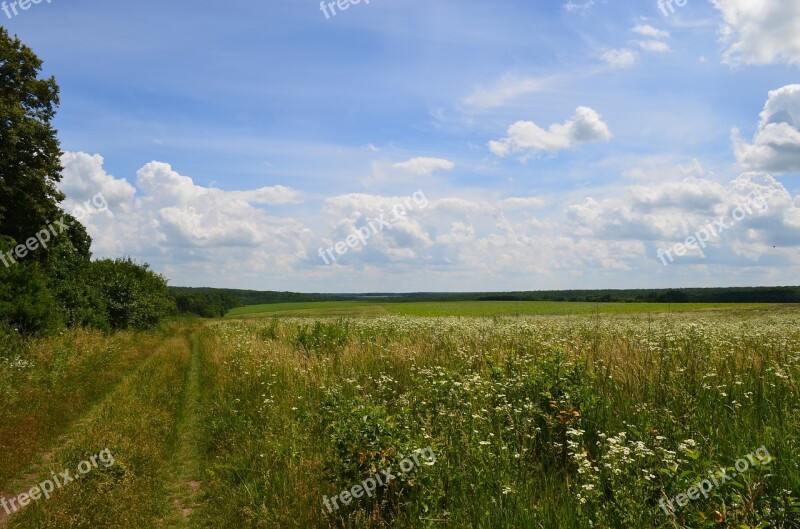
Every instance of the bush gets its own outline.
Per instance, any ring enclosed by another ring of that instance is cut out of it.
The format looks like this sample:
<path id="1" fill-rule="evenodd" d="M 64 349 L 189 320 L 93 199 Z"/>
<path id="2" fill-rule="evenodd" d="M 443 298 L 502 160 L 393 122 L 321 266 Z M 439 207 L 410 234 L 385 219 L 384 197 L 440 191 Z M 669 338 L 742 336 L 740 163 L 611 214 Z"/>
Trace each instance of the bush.
<path id="1" fill-rule="evenodd" d="M 51 246 L 47 259 L 49 286 L 62 314 L 62 318 L 68 327 L 90 327 L 105 331 L 110 330 L 107 314 L 107 308 L 101 292 L 92 277 L 90 258 L 88 252 L 88 243 L 71 241 L 60 237 Z"/>
<path id="2" fill-rule="evenodd" d="M 108 321 L 111 328 L 115 330 L 125 329 L 148 330 L 156 326 L 168 315 L 174 311 L 174 303 L 169 295 L 166 278 L 149 270 L 149 264 L 139 264 L 129 258 L 112 260 L 108 259 L 91 262 L 91 278 L 105 301 Z"/>
<path id="3" fill-rule="evenodd" d="M 57 303 L 48 287 L 46 278 L 37 264 L 27 264 L 19 263 L 8 266 L 0 265 L 0 320 L 24 334 L 47 333 L 63 327 L 64 323 L 59 311 Z M 14 242 L 7 238 L 1 238 L 0 243 L 0 251 L 8 251 Z"/>

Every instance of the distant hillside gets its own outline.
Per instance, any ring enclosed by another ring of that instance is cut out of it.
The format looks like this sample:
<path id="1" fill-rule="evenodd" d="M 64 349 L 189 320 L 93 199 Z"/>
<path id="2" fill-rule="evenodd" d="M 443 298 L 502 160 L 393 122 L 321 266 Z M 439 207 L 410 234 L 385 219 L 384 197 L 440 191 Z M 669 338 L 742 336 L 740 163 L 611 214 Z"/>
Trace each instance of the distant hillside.
<path id="1" fill-rule="evenodd" d="M 580 302 L 620 302 L 637 303 L 652 302 L 675 303 L 800 303 L 800 287 L 756 287 L 665 289 L 591 290 L 539 291 L 483 293 L 407 293 L 403 294 L 383 293 L 359 294 L 310 294 L 286 292 L 202 288 L 170 287 L 170 292 L 175 301 L 179 313 L 189 313 L 207 317 L 221 317 L 231 310 L 241 306 L 299 302 L 371 300 L 387 302 L 442 301 L 448 302 L 467 301 L 557 301 Z"/>

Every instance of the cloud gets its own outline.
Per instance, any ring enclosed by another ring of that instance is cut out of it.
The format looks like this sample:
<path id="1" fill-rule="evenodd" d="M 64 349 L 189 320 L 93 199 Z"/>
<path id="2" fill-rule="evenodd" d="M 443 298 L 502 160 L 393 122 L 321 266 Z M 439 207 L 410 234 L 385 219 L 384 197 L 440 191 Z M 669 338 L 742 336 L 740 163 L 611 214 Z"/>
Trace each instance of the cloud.
<path id="1" fill-rule="evenodd" d="M 542 90 L 546 85 L 548 81 L 542 78 L 525 78 L 507 74 L 496 83 L 489 87 L 479 87 L 470 95 L 462 99 L 462 105 L 476 109 L 490 109 L 502 106 L 514 98 Z"/>
<path id="2" fill-rule="evenodd" d="M 639 211 L 647 213 L 671 208 L 692 211 L 712 212 L 715 206 L 725 200 L 725 187 L 717 182 L 701 178 L 688 178 L 678 182 L 668 182 L 656 185 L 632 187 L 629 191 L 632 207 Z"/>
<path id="3" fill-rule="evenodd" d="M 671 51 L 669 44 L 664 41 L 670 37 L 669 33 L 647 24 L 638 24 L 631 29 L 634 33 L 649 38 L 646 40 L 638 40 L 634 43 L 641 49 L 650 52 L 663 53 Z"/>
<path id="4" fill-rule="evenodd" d="M 68 152 L 64 160 L 68 200 L 92 196 L 99 187 L 117 200 L 109 212 L 90 216 L 87 225 L 97 257 L 130 255 L 149 262 L 175 284 L 230 287 L 281 288 L 312 291 L 382 291 L 390 284 L 393 290 L 475 289 L 475 277 L 491 278 L 490 287 L 502 289 L 579 287 L 596 285 L 599 278 L 615 287 L 652 278 L 653 270 L 671 274 L 676 284 L 686 277 L 686 267 L 714 264 L 726 282 L 739 266 L 757 280 L 765 269 L 791 277 L 800 258 L 800 201 L 766 173 L 746 173 L 725 186 L 695 164 L 670 170 L 666 159 L 648 160 L 636 172 L 640 183 L 534 196 L 503 195 L 475 191 L 436 196 L 427 190 L 426 206 L 417 201 L 412 210 L 407 196 L 354 193 L 322 197 L 309 205 L 298 191 L 283 186 L 229 191 L 201 186 L 166 163 L 152 161 L 136 172 L 135 186 L 104 171 L 102 157 Z M 655 253 L 657 247 L 669 248 L 756 190 L 768 199 L 769 212 L 749 217 L 703 254 L 688 256 L 665 272 Z M 327 267 L 318 256 L 319 247 L 327 248 L 384 214 L 389 221 L 397 204 L 404 205 L 408 213 Z M 676 174 L 682 179 L 650 178 L 638 173 Z M 784 259 L 780 268 L 769 259 Z M 530 276 L 542 278 L 531 286 Z"/>
<path id="5" fill-rule="evenodd" d="M 367 245 L 355 249 L 339 260 L 339 264 L 349 267 L 389 266 L 405 264 L 417 273 L 422 266 L 432 273 L 440 267 L 465 271 L 472 270 L 483 272 L 508 267 L 534 269 L 547 266 L 529 256 L 522 260 L 522 255 L 533 251 L 527 236 L 517 234 L 517 230 L 544 229 L 531 215 L 531 210 L 545 205 L 540 197 L 516 197 L 505 199 L 478 200 L 452 196 L 430 200 L 428 206 L 411 208 L 405 217 L 373 235 Z M 351 234 L 359 227 L 377 223 L 382 213 L 388 221 L 395 206 L 406 202 L 405 198 L 362 194 L 350 194 L 327 198 L 322 212 L 331 219 L 331 234 L 323 240 L 324 248 Z M 308 253 L 317 254 L 319 249 L 315 248 Z M 516 264 L 510 254 L 521 260 Z M 522 220 L 511 221 L 509 217 Z"/>
<path id="6" fill-rule="evenodd" d="M 718 239 L 711 242 L 705 251 L 698 249 L 685 264 L 701 263 L 710 259 L 719 264 L 727 264 L 743 260 L 758 261 L 777 245 L 788 247 L 800 245 L 800 231 L 793 223 L 800 211 L 785 188 L 767 173 L 744 173 L 727 185 L 702 178 L 688 178 L 682 181 L 644 187 L 640 186 L 631 187 L 620 197 L 602 199 L 588 198 L 567 208 L 567 218 L 575 234 L 587 240 L 639 241 L 655 248 L 668 248 L 720 217 L 726 218 L 729 229 Z M 732 224 L 733 213 L 739 205 L 750 204 L 754 194 L 763 198 L 767 208 L 753 207 L 746 217 Z"/>
<path id="7" fill-rule="evenodd" d="M 155 257 L 165 272 L 172 270 L 180 276 L 187 270 L 208 265 L 204 271 L 210 279 L 216 276 L 210 263 L 229 261 L 233 247 L 251 252 L 259 251 L 262 262 L 253 265 L 259 270 L 269 266 L 280 268 L 291 265 L 291 260 L 304 257 L 303 248 L 297 244 L 307 236 L 306 229 L 297 221 L 272 217 L 260 206 L 300 203 L 300 193 L 283 185 L 243 191 L 228 191 L 196 185 L 191 178 L 180 174 L 167 163 L 149 162 L 137 172 L 136 187 L 105 172 L 102 157 L 79 153 L 66 153 L 63 158 L 64 174 L 61 188 L 67 196 L 67 203 L 78 202 L 99 192 L 103 193 L 109 203 L 109 210 L 81 220 L 93 239 L 93 251 L 101 256 L 114 257 L 129 255 L 151 260 Z"/>
<path id="8" fill-rule="evenodd" d="M 101 193 L 109 204 L 109 208 L 113 210 L 129 206 L 136 192 L 136 188 L 124 179 L 117 179 L 105 172 L 102 167 L 104 163 L 103 157 L 99 155 L 92 155 L 82 152 L 65 152 L 61 158 L 61 163 L 64 168 L 59 188 L 67 197 L 64 203 L 64 208 L 68 211 Z"/>
<path id="9" fill-rule="evenodd" d="M 656 40 L 649 40 L 645 41 L 637 41 L 636 43 L 642 50 L 652 52 L 661 53 L 665 53 L 671 51 L 671 47 L 665 42 L 660 41 Z"/>
<path id="10" fill-rule="evenodd" d="M 800 64 L 800 2 L 793 0 L 712 0 L 712 4 L 722 13 L 724 24 L 721 30 L 722 41 L 725 46 L 722 62 L 732 65 L 765 65 L 779 63 Z"/>
<path id="11" fill-rule="evenodd" d="M 641 181 L 657 181 L 661 182 L 678 181 L 693 177 L 698 178 L 705 177 L 709 174 L 700 161 L 696 159 L 687 160 L 666 155 L 656 156 L 637 156 L 632 161 L 633 165 L 621 173 L 624 178 Z"/>
<path id="12" fill-rule="evenodd" d="M 596 0 L 588 0 L 581 3 L 576 3 L 571 1 L 566 3 L 562 6 L 568 13 L 579 14 L 585 14 L 597 3 Z M 607 0 L 603 0 L 601 3 L 605 4 Z"/>
<path id="13" fill-rule="evenodd" d="M 419 176 L 427 176 L 438 170 L 444 170 L 449 171 L 455 168 L 455 164 L 448 160 L 440 158 L 424 157 L 416 157 L 400 163 L 395 163 L 392 167 Z"/>
<path id="14" fill-rule="evenodd" d="M 301 195 L 298 191 L 285 186 L 277 185 L 279 186 L 267 187 L 249 191 L 232 191 L 226 192 L 226 196 L 232 199 L 241 200 L 256 205 L 275 205 L 296 204 L 302 202 Z"/>
<path id="15" fill-rule="evenodd" d="M 489 142 L 490 150 L 497 156 L 503 157 L 513 152 L 532 153 L 543 151 L 555 152 L 585 143 L 609 141 L 612 136 L 608 126 L 602 119 L 599 113 L 591 108 L 583 106 L 577 108 L 575 116 L 563 124 L 553 124 L 546 131 L 532 121 L 518 121 L 508 129 L 508 135 L 505 139 Z"/>
<path id="16" fill-rule="evenodd" d="M 541 207 L 546 203 L 543 199 L 536 197 L 512 197 L 502 201 L 502 205 L 512 208 L 537 208 Z"/>
<path id="17" fill-rule="evenodd" d="M 665 31 L 656 28 L 650 25 L 644 24 L 637 24 L 633 29 L 634 32 L 641 35 L 657 39 L 665 39 L 669 37 L 669 33 Z"/>
<path id="18" fill-rule="evenodd" d="M 416 257 L 416 250 L 433 244 L 431 238 L 421 224 L 430 203 L 424 195 L 418 192 L 413 200 L 407 197 L 361 194 L 357 193 L 330 197 L 324 200 L 323 212 L 329 219 L 330 235 L 322 240 L 327 245 L 332 245 L 354 233 L 362 226 L 373 227 L 369 243 L 355 251 L 356 259 L 381 261 L 386 260 L 408 260 Z M 354 259 L 352 255 L 346 261 Z"/>
<path id="19" fill-rule="evenodd" d="M 770 93 L 764 108 L 760 115 L 760 121 L 752 143 L 748 144 L 741 139 L 737 128 L 733 132 L 733 139 L 736 158 L 741 165 L 750 170 L 783 173 L 800 171 L 800 85 L 787 85 Z"/>
<path id="20" fill-rule="evenodd" d="M 299 203 L 299 193 L 283 186 L 246 191 L 226 191 L 196 185 L 190 177 L 181 175 L 168 164 L 159 162 L 150 162 L 137 172 L 137 187 L 147 195 L 143 200 L 154 220 L 160 234 L 172 243 L 181 246 L 255 246 L 265 241 L 265 233 L 263 227 L 267 222 L 267 214 L 255 206 Z"/>
<path id="21" fill-rule="evenodd" d="M 634 66 L 638 59 L 637 53 L 628 49 L 615 49 L 606 51 L 602 56 L 602 59 L 611 66 L 615 68 L 628 68 Z"/>

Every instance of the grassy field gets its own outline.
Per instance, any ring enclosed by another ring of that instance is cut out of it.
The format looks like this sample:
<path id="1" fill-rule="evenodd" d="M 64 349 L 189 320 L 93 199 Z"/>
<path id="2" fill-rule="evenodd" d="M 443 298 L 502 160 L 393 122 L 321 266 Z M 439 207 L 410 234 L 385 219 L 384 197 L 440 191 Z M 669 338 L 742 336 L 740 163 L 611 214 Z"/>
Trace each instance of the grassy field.
<path id="1" fill-rule="evenodd" d="M 250 318 L 175 323 L 159 333 L 103 335 L 75 330 L 45 341 L 9 343 L 0 356 L 0 497 L 14 498 L 65 469 L 74 469 L 104 449 L 114 456 L 113 464 L 100 466 L 6 520 L 0 507 L 0 526 L 23 529 L 68 527 L 81 528 L 498 528 L 800 528 L 800 312 L 796 307 L 720 308 L 671 313 L 640 304 L 630 313 L 623 306 L 581 305 L 586 314 L 550 315 L 546 303 L 521 308 L 545 313 L 526 316 L 469 317 L 479 307 L 516 311 L 505 304 L 339 304 L 332 306 L 297 304 Z M 392 314 L 388 307 L 425 313 L 455 312 L 458 318 Z"/>
<path id="2" fill-rule="evenodd" d="M 598 313 L 604 314 L 689 312 L 707 310 L 770 308 L 769 304 L 699 304 L 616 303 L 552 302 L 543 301 L 533 302 L 476 301 L 464 302 L 406 302 L 402 303 L 382 301 L 342 301 L 334 302 L 285 303 L 248 306 L 234 309 L 226 316 L 232 318 L 265 315 L 274 316 L 358 316 L 392 314 L 415 316 L 502 316 L 525 315 L 582 315 Z"/>

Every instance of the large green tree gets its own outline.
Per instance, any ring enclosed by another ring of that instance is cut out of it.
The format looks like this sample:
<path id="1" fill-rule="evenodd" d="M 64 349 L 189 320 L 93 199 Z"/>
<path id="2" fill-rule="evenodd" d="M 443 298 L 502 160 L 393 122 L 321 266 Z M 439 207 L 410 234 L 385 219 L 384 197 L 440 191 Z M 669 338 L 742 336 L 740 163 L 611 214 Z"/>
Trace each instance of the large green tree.
<path id="1" fill-rule="evenodd" d="M 60 181 L 62 168 L 60 164 L 61 150 L 52 121 L 59 102 L 59 90 L 54 78 L 40 79 L 42 61 L 16 37 L 12 38 L 4 28 L 0 27 L 0 235 L 6 235 L 20 242 L 32 236 L 36 230 L 61 216 L 58 204 L 65 198 L 55 185 Z M 37 252 L 37 259 L 43 259 L 45 252 Z"/>
<path id="2" fill-rule="evenodd" d="M 70 326 L 89 326 L 107 330 L 152 328 L 174 309 L 165 278 L 149 270 L 149 265 L 136 263 L 130 259 L 91 261 L 91 240 L 84 226 L 58 206 L 65 196 L 56 188 L 63 169 L 60 164 L 61 150 L 52 123 L 58 103 L 58 86 L 53 78 L 39 79 L 42 63 L 31 50 L 0 26 L 0 253 L 5 253 L 29 240 L 50 222 L 62 221 L 66 227 L 39 249 L 18 262 L 10 258 L 0 263 L 0 326 L 9 326 L 6 332 L 0 328 L 0 339 L 13 329 L 22 334 L 40 334 Z"/>

